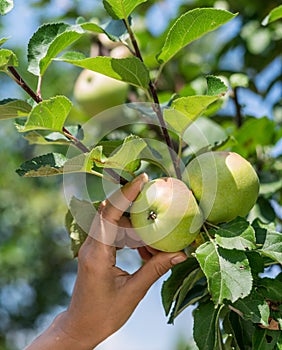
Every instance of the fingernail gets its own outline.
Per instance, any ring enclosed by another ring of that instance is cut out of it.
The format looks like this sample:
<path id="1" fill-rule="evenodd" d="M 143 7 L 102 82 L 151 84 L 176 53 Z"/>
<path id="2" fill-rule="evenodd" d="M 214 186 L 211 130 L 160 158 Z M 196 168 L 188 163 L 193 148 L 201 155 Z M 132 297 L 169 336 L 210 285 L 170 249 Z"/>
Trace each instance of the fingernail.
<path id="1" fill-rule="evenodd" d="M 133 183 L 139 182 L 144 183 L 146 183 L 148 180 L 148 175 L 146 173 L 142 173 L 136 177 L 132 182 Z"/>
<path id="2" fill-rule="evenodd" d="M 178 255 L 172 258 L 171 261 L 172 265 L 175 265 L 185 261 L 187 258 L 188 257 L 182 254 L 180 255 Z"/>

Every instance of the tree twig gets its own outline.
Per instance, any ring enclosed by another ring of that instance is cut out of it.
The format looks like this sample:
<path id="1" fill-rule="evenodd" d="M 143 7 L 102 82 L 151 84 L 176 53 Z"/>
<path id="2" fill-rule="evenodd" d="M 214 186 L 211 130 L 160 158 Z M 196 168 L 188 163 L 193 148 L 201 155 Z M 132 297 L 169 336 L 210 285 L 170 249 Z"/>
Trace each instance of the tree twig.
<path id="1" fill-rule="evenodd" d="M 26 91 L 31 98 L 36 102 L 38 103 L 42 102 L 42 100 L 41 96 L 37 95 L 29 86 L 23 79 L 17 71 L 13 66 L 9 66 L 8 69 L 8 71 L 12 74 L 9 74 L 14 81 L 25 91 Z"/>
<path id="2" fill-rule="evenodd" d="M 14 67 L 10 66 L 9 65 L 8 70 L 10 72 L 9 76 L 25 91 L 26 91 L 31 98 L 37 103 L 39 103 L 43 101 L 38 88 L 38 94 L 34 92 L 30 86 L 25 82 L 21 76 Z M 63 127 L 63 132 L 66 137 L 80 150 L 84 153 L 89 153 L 90 151 L 91 150 L 87 147 L 79 140 L 65 127 Z M 120 176 L 111 169 L 105 168 L 105 171 L 116 181 L 114 182 L 118 182 L 123 185 L 128 182 L 126 179 Z"/>
<path id="3" fill-rule="evenodd" d="M 233 99 L 235 104 L 236 112 L 236 116 L 235 118 L 237 127 L 240 128 L 242 126 L 243 122 L 243 118 L 241 108 L 241 106 L 239 102 L 238 93 L 238 87 L 235 87 L 233 91 Z"/>
<path id="4" fill-rule="evenodd" d="M 151 94 L 152 98 L 154 102 L 152 105 L 153 109 L 157 116 L 164 139 L 168 147 L 177 178 L 181 180 L 181 174 L 179 166 L 179 162 L 177 160 L 177 156 L 173 146 L 173 144 L 168 132 L 167 128 L 160 105 L 156 89 L 152 81 L 150 79 L 149 84 L 149 90 Z M 128 21 L 129 20 L 123 19 L 124 23 L 128 31 L 130 38 L 131 42 L 135 52 L 135 56 L 141 60 L 141 62 L 145 62 L 144 61 L 134 34 Z"/>

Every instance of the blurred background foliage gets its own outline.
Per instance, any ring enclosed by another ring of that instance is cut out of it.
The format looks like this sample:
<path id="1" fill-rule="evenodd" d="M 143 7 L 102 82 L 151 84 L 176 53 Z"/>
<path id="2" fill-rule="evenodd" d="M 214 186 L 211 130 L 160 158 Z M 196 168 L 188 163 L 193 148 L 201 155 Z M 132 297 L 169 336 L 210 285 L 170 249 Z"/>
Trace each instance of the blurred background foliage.
<path id="1" fill-rule="evenodd" d="M 237 140 L 229 146 L 250 160 L 256 167 L 262 183 L 261 195 L 252 215 L 258 215 L 281 226 L 282 184 L 281 180 L 282 164 L 281 124 L 282 120 L 282 70 L 281 63 L 282 21 L 277 21 L 265 27 L 260 24 L 272 8 L 279 6 L 280 0 L 257 1 L 249 0 L 180 0 L 176 1 L 149 1 L 139 6 L 133 17 L 134 28 L 147 65 L 153 70 L 157 65 L 154 56 L 158 52 L 168 25 L 180 14 L 195 7 L 217 7 L 240 13 L 238 17 L 219 30 L 210 34 L 189 46 L 166 66 L 158 85 L 161 99 L 166 100 L 174 90 L 179 94 L 198 94 L 204 91 L 204 76 L 208 74 L 220 75 L 228 79 L 233 88 L 231 96 L 220 111 L 210 114 L 209 137 L 216 140 L 223 135 L 231 135 Z M 64 217 L 67 209 L 62 188 L 62 178 L 21 178 L 14 172 L 22 162 L 41 152 L 40 146 L 31 146 L 19 135 L 10 121 L 1 121 L 0 134 L 1 145 L 0 156 L 0 350 L 18 350 L 42 328 L 55 314 L 66 306 L 76 270 L 76 262 L 72 260 L 69 239 L 64 227 Z M 13 39 L 17 38 L 21 26 L 30 26 L 34 32 L 39 25 L 48 21 L 64 20 L 73 23 L 79 15 L 89 19 L 94 17 L 102 21 L 108 19 L 101 1 L 68 1 L 43 0 L 39 1 L 25 1 L 24 6 L 32 10 L 32 22 L 27 24 L 19 12 L 17 30 L 10 28 L 9 14 L 4 18 L 0 18 L 0 29 L 7 37 L 12 30 Z M 64 94 L 73 100 L 73 87 L 80 70 L 72 66 L 53 64 L 47 73 L 42 89 L 44 99 L 57 94 Z M 26 42 L 19 40 L 11 47 L 19 56 L 21 64 L 19 70 L 30 85 L 34 86 L 35 80 L 26 70 Z M 0 99 L 11 97 L 27 97 L 2 74 L 1 79 Z M 75 44 L 75 49 L 89 54 L 91 38 L 86 38 Z M 74 121 L 83 123 L 87 117 L 81 111 L 71 114 Z M 188 349 L 181 339 L 176 349 Z"/>

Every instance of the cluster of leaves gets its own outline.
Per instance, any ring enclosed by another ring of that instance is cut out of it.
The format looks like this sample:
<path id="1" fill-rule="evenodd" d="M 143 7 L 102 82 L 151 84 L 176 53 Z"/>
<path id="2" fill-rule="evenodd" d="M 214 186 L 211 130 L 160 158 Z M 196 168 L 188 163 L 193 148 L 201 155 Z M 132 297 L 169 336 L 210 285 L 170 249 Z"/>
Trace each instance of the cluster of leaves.
<path id="1" fill-rule="evenodd" d="M 44 154 L 23 163 L 17 171 L 19 175 L 27 177 L 46 176 L 80 172 L 102 177 L 107 173 L 108 178 L 130 180 L 140 168 L 142 161 L 146 162 L 149 173 L 152 165 L 157 164 L 159 169 L 154 171 L 157 176 L 168 175 L 178 176 L 182 173 L 179 164 L 169 152 L 164 152 L 147 139 L 146 130 L 141 135 L 128 135 L 122 139 L 112 141 L 107 138 L 88 148 L 83 142 L 83 131 L 79 125 L 67 125 L 67 119 L 73 107 L 71 100 L 61 94 L 43 101 L 41 94 L 41 86 L 47 70 L 53 61 L 62 62 L 97 72 L 130 84 L 140 96 L 145 95 L 154 104 L 151 108 L 131 105 L 147 118 L 158 121 L 162 127 L 158 137 L 167 141 L 171 138 L 178 144 L 177 156 L 186 164 L 193 154 L 212 149 L 231 149 L 249 158 L 255 158 L 262 183 L 259 201 L 251 214 L 252 223 L 243 218 L 215 227 L 206 226 L 201 235 L 202 241 L 195 247 L 187 247 L 188 260 L 174 268 L 170 277 L 164 284 L 162 290 L 163 305 L 171 323 L 188 305 L 197 305 L 194 315 L 194 337 L 199 349 L 273 349 L 282 347 L 281 331 L 282 325 L 281 274 L 271 279 L 259 275 L 267 269 L 282 263 L 282 235 L 277 230 L 276 215 L 270 201 L 275 200 L 279 203 L 280 198 L 275 198 L 282 184 L 274 171 L 270 182 L 267 167 L 271 167 L 271 157 L 265 159 L 265 153 L 259 157 L 258 146 L 266 146 L 281 139 L 281 131 L 277 130 L 275 123 L 266 118 L 258 119 L 249 118 L 240 128 L 233 128 L 227 120 L 225 129 L 206 117 L 216 112 L 221 106 L 227 87 L 218 77 L 208 76 L 205 94 L 172 96 L 160 106 L 152 79 L 152 72 L 141 57 L 131 26 L 131 15 L 133 10 L 147 0 L 103 0 L 105 8 L 112 20 L 103 26 L 79 17 L 73 25 L 63 22 L 44 24 L 35 32 L 28 45 L 28 71 L 38 78 L 37 92 L 33 91 L 17 73 L 18 59 L 14 52 L 4 48 L 0 48 L 0 71 L 6 73 L 28 93 L 34 102 L 14 99 L 0 101 L 0 119 L 16 118 L 17 130 L 32 144 L 63 146 L 75 146 L 81 153 L 69 159 L 65 153 L 52 153 Z M 181 15 L 170 27 L 154 58 L 158 66 L 153 71 L 158 78 L 168 63 L 185 47 L 206 34 L 218 28 L 236 16 L 230 12 L 213 8 L 196 8 Z M 69 51 L 57 56 L 84 36 L 95 33 L 104 33 L 112 41 L 121 41 L 136 54 L 132 57 L 118 59 L 104 56 L 86 57 L 79 52 Z M 73 198 L 66 222 L 72 241 L 75 256 L 88 231 L 79 225 L 81 214 L 85 224 L 85 212 L 89 213 L 87 220 L 91 219 L 93 204 Z M 193 143 L 193 130 L 195 126 L 203 131 L 207 144 Z M 243 76 L 234 76 L 230 80 L 234 93 L 236 88 L 247 86 Z M 281 6 L 272 11 L 264 22 L 265 25 L 281 18 Z M 7 14 L 13 7 L 13 1 L 0 1 L 1 14 Z M 0 42 L 1 47 L 8 40 L 4 37 Z M 170 164 L 167 169 L 161 164 Z M 166 126 L 174 132 L 168 133 Z M 264 131 L 269 130 L 267 139 Z"/>
<path id="2" fill-rule="evenodd" d="M 209 237 L 204 244 L 200 244 L 191 254 L 191 258 L 185 262 L 173 268 L 173 272 L 169 279 L 163 283 L 162 294 L 166 315 L 170 314 L 169 322 L 173 323 L 175 318 L 189 305 L 198 305 L 194 312 L 194 337 L 199 349 L 250 349 L 266 349 L 267 344 L 272 349 L 275 343 L 281 345 L 281 295 L 280 291 L 282 279 L 281 273 L 274 279 L 259 276 L 264 272 L 265 266 L 277 263 L 281 264 L 282 255 L 281 238 L 281 233 L 277 232 L 273 224 L 264 224 L 258 218 L 251 224 L 243 218 L 237 218 L 231 222 L 222 224 L 217 228 L 212 227 L 207 230 Z"/>

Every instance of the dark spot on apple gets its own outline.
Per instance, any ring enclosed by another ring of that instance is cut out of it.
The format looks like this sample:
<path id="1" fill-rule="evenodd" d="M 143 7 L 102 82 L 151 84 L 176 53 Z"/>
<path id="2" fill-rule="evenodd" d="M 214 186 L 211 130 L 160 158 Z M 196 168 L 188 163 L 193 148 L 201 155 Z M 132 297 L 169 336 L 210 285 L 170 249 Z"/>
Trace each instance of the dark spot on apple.
<path id="1" fill-rule="evenodd" d="M 157 214 L 153 211 L 150 211 L 148 216 L 147 219 L 147 220 L 151 220 L 149 219 L 154 220 L 157 218 Z"/>

